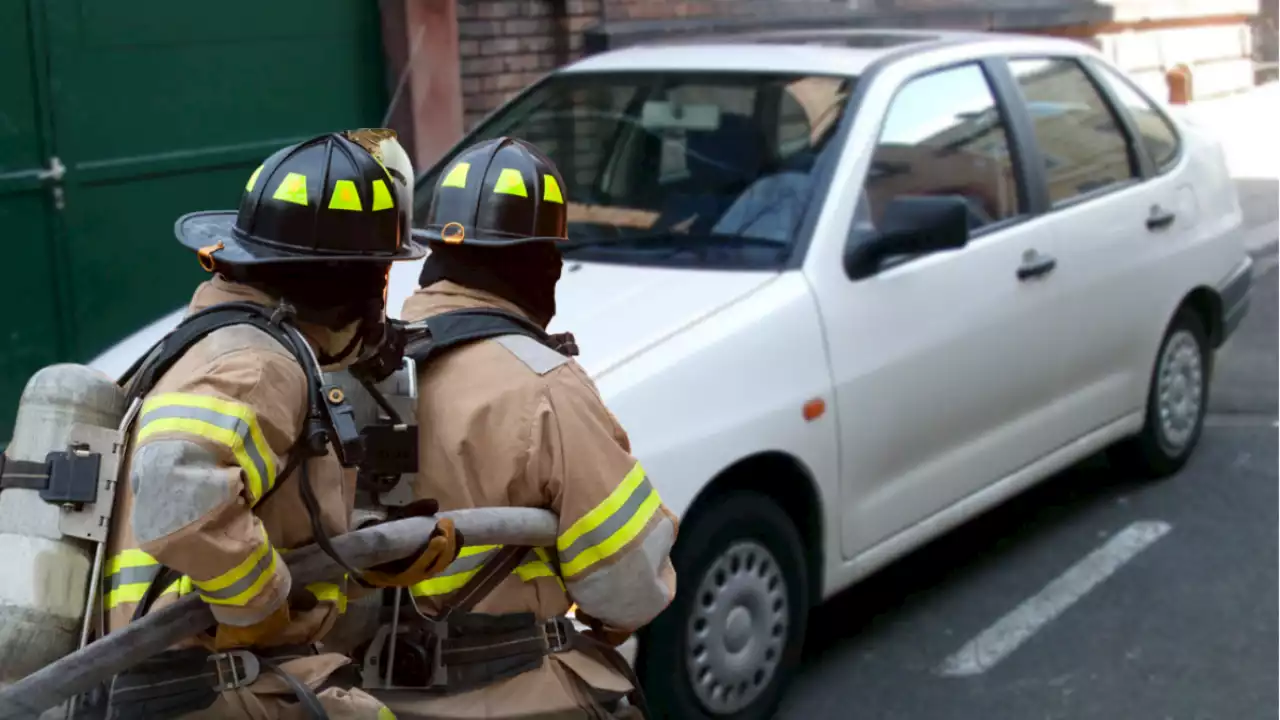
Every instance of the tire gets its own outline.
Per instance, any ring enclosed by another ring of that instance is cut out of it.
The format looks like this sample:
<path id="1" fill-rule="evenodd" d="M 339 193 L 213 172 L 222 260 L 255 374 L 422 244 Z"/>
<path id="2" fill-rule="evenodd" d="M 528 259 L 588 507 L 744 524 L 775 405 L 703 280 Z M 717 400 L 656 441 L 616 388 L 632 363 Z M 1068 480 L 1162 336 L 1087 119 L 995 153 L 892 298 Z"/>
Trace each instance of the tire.
<path id="1" fill-rule="evenodd" d="M 769 498 L 756 492 L 738 491 L 722 497 L 680 527 L 680 536 L 672 554 L 677 576 L 677 598 L 641 635 L 639 672 L 653 717 L 683 720 L 759 720 L 773 716 L 801 654 L 809 607 L 808 574 L 805 551 L 799 533 L 787 515 Z M 694 685 L 696 675 L 707 679 L 699 688 Z M 697 660 L 693 650 L 703 648 Z"/>
<path id="2" fill-rule="evenodd" d="M 1149 385 L 1144 425 L 1140 433 L 1117 444 L 1108 453 L 1112 463 L 1127 472 L 1149 479 L 1168 477 L 1183 467 L 1193 452 L 1201 434 L 1208 403 L 1213 358 L 1204 324 L 1195 312 L 1184 306 L 1177 311 L 1162 339 L 1152 371 Z M 1168 375 L 1170 384 L 1165 385 L 1173 397 L 1169 403 L 1162 403 L 1162 372 Z M 1163 421 L 1162 404 L 1170 411 L 1171 425 Z"/>

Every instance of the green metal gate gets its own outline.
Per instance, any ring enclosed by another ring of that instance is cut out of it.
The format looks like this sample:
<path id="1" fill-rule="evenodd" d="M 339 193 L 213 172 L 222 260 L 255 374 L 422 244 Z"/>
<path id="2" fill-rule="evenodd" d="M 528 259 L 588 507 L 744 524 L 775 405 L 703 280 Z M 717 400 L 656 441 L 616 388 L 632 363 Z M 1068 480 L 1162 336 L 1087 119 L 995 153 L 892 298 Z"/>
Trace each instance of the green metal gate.
<path id="1" fill-rule="evenodd" d="M 61 360 L 84 361 L 132 331 L 184 303 L 203 274 L 193 257 L 174 242 L 172 227 L 177 215 L 197 209 L 234 208 L 249 173 L 272 150 L 317 132 L 379 124 L 387 103 L 378 4 L 367 0 L 225 0 L 215 3 L 132 0 L 128 4 L 87 0 L 8 0 L 0 4 L 0 236 L 5 254 L 0 264 L 0 307 L 4 311 L 0 348 L 0 439 L 8 436 L 17 397 L 29 376 L 41 366 Z"/>

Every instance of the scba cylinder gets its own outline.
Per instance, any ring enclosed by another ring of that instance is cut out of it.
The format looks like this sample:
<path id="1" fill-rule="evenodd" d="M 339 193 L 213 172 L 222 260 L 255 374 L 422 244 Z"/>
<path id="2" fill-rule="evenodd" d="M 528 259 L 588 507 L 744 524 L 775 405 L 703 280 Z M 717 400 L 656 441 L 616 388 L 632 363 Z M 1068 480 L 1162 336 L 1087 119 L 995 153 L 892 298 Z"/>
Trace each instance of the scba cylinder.
<path id="1" fill-rule="evenodd" d="M 11 488 L 0 491 L 0 579 L 0 665 L 0 685 L 11 683 L 72 652 L 77 649 L 94 555 L 94 544 L 77 538 L 65 537 L 59 532 L 60 507 L 44 502 L 36 489 Z M 124 390 L 105 374 L 78 364 L 57 364 L 41 369 L 30 378 L 19 401 L 13 436 L 4 454 L 10 460 L 43 463 L 50 452 L 67 451 L 73 425 L 91 425 L 117 429 L 125 411 Z"/>

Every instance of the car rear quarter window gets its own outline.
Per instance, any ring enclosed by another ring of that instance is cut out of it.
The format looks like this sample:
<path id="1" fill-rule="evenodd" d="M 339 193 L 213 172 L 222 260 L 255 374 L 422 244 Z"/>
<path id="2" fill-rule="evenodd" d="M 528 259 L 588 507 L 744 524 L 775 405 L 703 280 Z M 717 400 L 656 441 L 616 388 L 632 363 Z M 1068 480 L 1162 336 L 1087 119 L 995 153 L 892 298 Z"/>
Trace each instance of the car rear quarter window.
<path id="1" fill-rule="evenodd" d="M 1009 66 L 1020 88 L 1033 124 L 1035 138 L 1043 160 L 1051 203 L 1058 205 L 1111 186 L 1126 182 L 1136 176 L 1125 136 L 1111 109 L 1076 60 L 1060 59 L 1016 59 L 1009 62 Z"/>
<path id="2" fill-rule="evenodd" d="M 860 199 L 857 222 L 865 229 L 877 227 L 883 211 L 895 197 L 910 196 L 960 195 L 968 201 L 971 211 L 971 227 L 975 229 L 1016 216 L 1019 212 L 1018 192 L 1007 129 L 987 77 L 979 64 L 968 64 L 927 74 L 908 81 L 895 95 L 885 117 Z"/>
<path id="3" fill-rule="evenodd" d="M 1179 141 L 1178 136 L 1171 122 L 1158 108 L 1139 92 L 1115 70 L 1101 63 L 1096 63 L 1103 81 L 1110 88 L 1118 102 L 1132 118 L 1140 136 L 1142 142 L 1155 166 L 1161 170 L 1171 167 L 1177 159 L 1179 150 Z"/>

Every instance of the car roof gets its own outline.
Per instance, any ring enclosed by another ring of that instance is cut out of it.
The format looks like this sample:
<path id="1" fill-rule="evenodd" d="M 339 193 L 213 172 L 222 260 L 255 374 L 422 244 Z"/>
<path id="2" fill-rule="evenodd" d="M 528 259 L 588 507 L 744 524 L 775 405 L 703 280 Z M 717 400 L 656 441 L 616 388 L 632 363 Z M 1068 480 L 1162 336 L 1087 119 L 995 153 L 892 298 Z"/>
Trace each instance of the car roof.
<path id="1" fill-rule="evenodd" d="M 786 30 L 717 34 L 692 34 L 645 42 L 588 56 L 562 68 L 561 73 L 684 70 L 782 72 L 848 75 L 860 75 L 874 62 L 903 49 L 923 51 L 966 44 L 995 46 L 1004 44 L 1064 47 L 1061 41 L 1041 36 L 989 32 L 909 29 L 869 29 Z M 761 45 L 769 45 L 768 52 L 761 52 Z"/>

